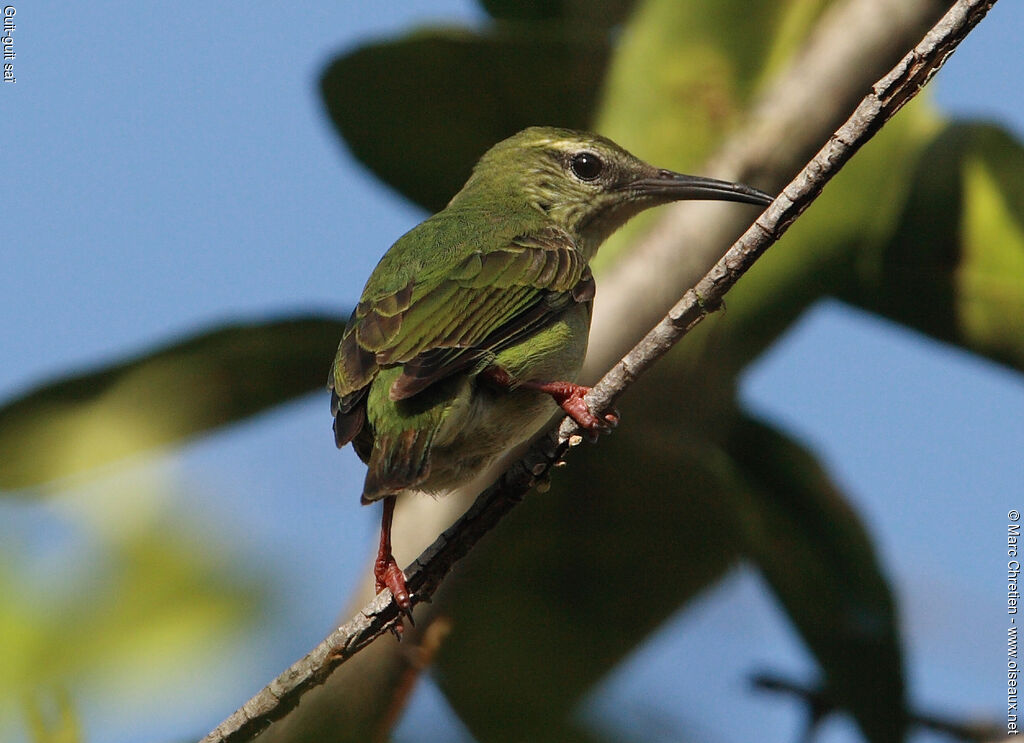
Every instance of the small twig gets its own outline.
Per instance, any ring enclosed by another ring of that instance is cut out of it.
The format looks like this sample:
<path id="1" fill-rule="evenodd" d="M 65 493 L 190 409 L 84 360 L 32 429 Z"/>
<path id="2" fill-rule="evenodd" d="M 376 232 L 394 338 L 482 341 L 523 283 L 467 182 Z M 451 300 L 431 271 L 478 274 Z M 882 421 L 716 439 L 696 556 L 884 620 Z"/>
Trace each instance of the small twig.
<path id="1" fill-rule="evenodd" d="M 824 186 L 865 142 L 928 82 L 956 47 L 993 6 L 996 0 L 958 0 L 914 49 L 872 88 L 849 118 L 738 241 L 674 307 L 660 323 L 606 374 L 586 398 L 593 411 L 607 411 L 628 386 L 699 322 L 721 306 L 723 296 L 820 193 Z M 464 555 L 547 474 L 549 468 L 567 454 L 570 444 L 579 440 L 579 431 L 571 419 L 564 419 L 557 431 L 551 429 L 479 496 L 467 513 L 435 541 L 407 570 L 407 583 L 416 603 L 428 600 L 455 563 Z M 385 632 L 400 618 L 389 593 L 385 591 L 210 733 L 201 743 L 239 743 L 249 740 L 295 706 L 304 692 L 324 682 L 335 668 Z"/>
<path id="2" fill-rule="evenodd" d="M 827 690 L 797 683 L 775 675 L 765 673 L 756 675 L 751 679 L 755 689 L 792 695 L 798 698 L 809 706 L 812 727 L 816 725 L 825 715 L 837 709 L 837 704 Z M 999 724 L 980 722 L 963 722 L 911 710 L 907 715 L 907 720 L 910 725 L 917 726 L 947 735 L 958 740 L 977 742 L 995 740 L 1002 738 L 1005 733 Z"/>

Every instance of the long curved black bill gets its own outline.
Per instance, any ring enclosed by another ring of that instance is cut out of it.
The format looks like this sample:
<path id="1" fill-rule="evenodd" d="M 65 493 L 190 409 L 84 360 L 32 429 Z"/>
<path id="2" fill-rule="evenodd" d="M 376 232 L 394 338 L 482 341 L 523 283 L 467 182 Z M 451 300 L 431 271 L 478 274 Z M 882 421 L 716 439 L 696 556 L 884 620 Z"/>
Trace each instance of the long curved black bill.
<path id="1" fill-rule="evenodd" d="M 666 170 L 659 170 L 655 176 L 641 179 L 631 183 L 630 187 L 643 194 L 663 198 L 667 201 L 672 200 L 715 200 L 747 203 L 766 206 L 772 202 L 774 197 L 758 189 L 742 184 L 704 177 L 681 174 Z"/>

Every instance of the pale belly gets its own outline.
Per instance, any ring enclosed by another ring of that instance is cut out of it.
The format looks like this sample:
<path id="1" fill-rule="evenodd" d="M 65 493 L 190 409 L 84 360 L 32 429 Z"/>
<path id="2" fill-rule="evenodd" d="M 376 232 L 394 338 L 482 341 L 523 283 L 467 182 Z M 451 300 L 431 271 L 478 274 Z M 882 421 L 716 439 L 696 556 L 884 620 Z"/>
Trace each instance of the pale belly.
<path id="1" fill-rule="evenodd" d="M 449 415 L 434 439 L 430 454 L 430 474 L 419 488 L 427 492 L 444 492 L 471 480 L 503 453 L 533 437 L 558 410 L 550 395 L 530 390 L 517 389 L 501 390 L 481 379 L 467 377 L 460 387 L 462 404 Z M 586 352 L 590 317 L 589 308 L 582 304 L 571 308 L 556 321 L 521 343 L 504 350 L 496 356 L 494 363 L 518 381 L 576 381 Z"/>

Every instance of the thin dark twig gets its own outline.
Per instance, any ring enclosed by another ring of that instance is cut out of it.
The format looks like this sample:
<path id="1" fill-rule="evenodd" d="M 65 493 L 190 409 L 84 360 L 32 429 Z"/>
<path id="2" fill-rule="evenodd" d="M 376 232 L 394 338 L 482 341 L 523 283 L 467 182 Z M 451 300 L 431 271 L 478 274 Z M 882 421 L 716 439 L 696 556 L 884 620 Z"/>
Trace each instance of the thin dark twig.
<path id="1" fill-rule="evenodd" d="M 724 295 L 820 193 L 827 181 L 901 108 L 919 92 L 958 45 L 991 8 L 997 0 L 958 0 L 912 51 L 875 85 L 849 118 L 775 200 L 698 283 L 670 311 L 593 389 L 586 399 L 593 411 L 607 411 L 630 384 L 686 334 L 689 330 L 721 306 Z M 416 603 L 429 600 L 450 569 L 538 483 L 547 477 L 549 468 L 567 454 L 570 446 L 581 440 L 577 426 L 568 418 L 534 443 L 528 451 L 479 496 L 467 513 L 435 541 L 407 570 L 407 583 Z M 301 695 L 325 681 L 335 668 L 385 632 L 400 619 L 389 592 L 384 592 L 240 708 L 203 739 L 202 743 L 239 743 L 249 740 L 297 705 Z"/>
<path id="2" fill-rule="evenodd" d="M 829 713 L 837 709 L 838 705 L 826 689 L 802 684 L 771 674 L 755 674 L 751 680 L 754 688 L 765 691 L 792 695 L 808 705 L 811 731 Z M 955 739 L 975 743 L 1000 739 L 1004 732 L 1000 724 L 989 722 L 965 722 L 933 714 L 910 710 L 907 719 L 910 724 L 947 735 Z"/>

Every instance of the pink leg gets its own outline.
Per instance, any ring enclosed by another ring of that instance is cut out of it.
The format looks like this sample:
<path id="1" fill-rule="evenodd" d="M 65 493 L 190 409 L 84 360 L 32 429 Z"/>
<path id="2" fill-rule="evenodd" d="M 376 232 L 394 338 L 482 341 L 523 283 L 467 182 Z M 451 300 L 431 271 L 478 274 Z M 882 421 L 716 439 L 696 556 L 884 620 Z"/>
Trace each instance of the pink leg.
<path id="1" fill-rule="evenodd" d="M 390 590 L 395 601 L 401 611 L 411 618 L 411 598 L 407 590 L 404 573 L 398 565 L 392 553 L 391 540 L 391 529 L 396 497 L 388 496 L 383 499 L 383 511 L 379 551 L 374 566 L 374 573 L 377 593 L 386 588 Z"/>

